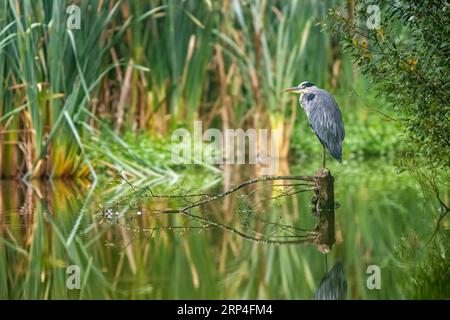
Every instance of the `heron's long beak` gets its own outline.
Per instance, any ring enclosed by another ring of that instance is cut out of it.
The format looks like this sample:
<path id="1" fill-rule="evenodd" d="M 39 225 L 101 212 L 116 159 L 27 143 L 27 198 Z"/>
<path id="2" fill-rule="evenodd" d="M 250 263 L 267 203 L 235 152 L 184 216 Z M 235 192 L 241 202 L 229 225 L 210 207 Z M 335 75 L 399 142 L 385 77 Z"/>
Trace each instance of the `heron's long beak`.
<path id="1" fill-rule="evenodd" d="M 301 91 L 300 87 L 296 86 L 298 87 L 293 87 L 287 88 L 282 90 L 282 92 L 287 93 L 289 92 L 300 93 Z"/>

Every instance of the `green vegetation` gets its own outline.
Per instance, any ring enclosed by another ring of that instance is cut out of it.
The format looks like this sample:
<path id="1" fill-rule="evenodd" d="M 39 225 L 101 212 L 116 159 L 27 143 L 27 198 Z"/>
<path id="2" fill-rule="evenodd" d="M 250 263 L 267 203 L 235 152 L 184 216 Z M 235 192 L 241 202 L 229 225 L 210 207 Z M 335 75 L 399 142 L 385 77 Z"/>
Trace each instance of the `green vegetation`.
<path id="1" fill-rule="evenodd" d="M 346 18 L 343 13 L 335 10 L 332 14 L 336 21 L 329 29 L 337 31 L 343 40 L 344 47 L 351 55 L 352 60 L 371 81 L 374 89 L 389 102 L 408 139 L 408 156 L 415 166 L 425 165 L 429 168 L 443 169 L 448 170 L 450 163 L 450 86 L 448 77 L 450 70 L 450 35 L 449 28 L 450 22 L 449 5 L 447 1 L 434 0 L 399 2 L 382 1 L 379 25 L 370 29 L 363 23 L 371 18 L 367 7 L 372 1 L 360 1 L 355 6 L 356 10 L 353 16 Z"/>
<path id="2" fill-rule="evenodd" d="M 0 177 L 86 177 L 100 171 L 86 150 L 92 135 L 107 132 L 111 142 L 120 146 L 120 133 L 142 131 L 155 141 L 154 136 L 166 139 L 171 130 L 178 126 L 191 128 L 193 119 L 202 119 L 205 127 L 279 128 L 284 133 L 278 138 L 282 157 L 286 157 L 290 149 L 306 153 L 313 154 L 314 135 L 299 135 L 309 129 L 303 120 L 293 96 L 281 95 L 282 88 L 306 79 L 340 94 L 348 132 L 347 156 L 357 158 L 392 154 L 397 151 L 397 131 L 386 128 L 384 118 L 371 114 L 372 105 L 366 106 L 354 101 L 348 93 L 355 83 L 349 59 L 342 55 L 335 37 L 321 31 L 316 24 L 326 16 L 328 10 L 342 1 L 326 1 L 324 5 L 311 0 L 284 3 L 227 1 L 223 3 L 203 1 L 121 1 L 81 1 L 81 29 L 66 28 L 68 1 L 40 1 L 4 1 L 0 6 L 0 72 L 1 76 L 0 97 L 1 152 Z M 95 151 L 104 154 L 121 148 L 101 143 Z M 110 166 L 118 166 L 121 158 L 117 153 L 115 163 L 109 156 Z M 150 171 L 159 171 L 154 166 Z"/>
<path id="3" fill-rule="evenodd" d="M 310 299 L 326 270 L 324 255 L 313 246 L 271 246 L 249 241 L 226 230 L 206 227 L 199 230 L 168 229 L 188 222 L 178 215 L 131 211 L 127 206 L 119 208 L 113 220 L 105 219 L 103 210 L 115 203 L 131 201 L 141 186 L 149 187 L 158 194 L 222 191 L 258 174 L 244 166 L 214 166 L 200 161 L 193 165 L 171 164 L 170 135 L 175 128 L 192 129 L 194 120 L 201 120 L 204 128 L 281 129 L 278 141 L 282 174 L 313 175 L 320 166 L 322 149 L 294 95 L 282 95 L 282 89 L 307 80 L 330 91 L 341 107 L 346 133 L 343 165 L 333 160 L 326 163 L 335 178 L 336 222 L 336 245 L 328 255 L 328 266 L 342 260 L 349 285 L 349 299 L 449 298 L 448 205 L 450 118 L 448 70 L 450 65 L 449 32 L 450 7 L 440 1 L 381 1 L 381 28 L 367 29 L 369 0 L 227 0 L 221 1 L 197 0 L 6 0 L 0 2 L 0 180 L 0 211 L 0 299 L 142 299 L 147 298 Z M 318 219 L 311 215 L 311 191 L 263 207 L 264 218 L 312 231 Z M 197 210 L 222 222 L 245 227 L 238 194 Z M 382 271 L 382 290 L 368 290 L 365 284 L 367 265 L 378 264 Z M 77 264 L 82 271 L 81 290 L 69 291 L 66 285 L 66 267 Z M 67 28 L 68 5 L 80 5 L 80 29 Z M 177 200 L 154 197 L 143 206 L 172 207 Z M 414 169 L 420 183 L 398 167 Z M 129 227 L 121 219 L 129 214 L 136 224 Z M 421 184 L 425 175 L 431 183 Z M 326 22 L 331 11 L 332 23 Z"/>
<path id="4" fill-rule="evenodd" d="M 400 169 L 407 169 L 414 174 L 424 190 L 432 194 L 440 205 L 437 228 L 441 227 L 444 218 L 450 211 L 449 202 L 442 199 L 442 195 L 449 188 L 450 146 L 450 86 L 449 82 L 450 62 L 450 8 L 447 1 L 429 0 L 418 2 L 396 2 L 382 1 L 381 6 L 376 6 L 377 10 L 368 10 L 371 1 L 359 0 L 353 8 L 346 8 L 347 14 L 337 9 L 331 11 L 332 23 L 324 28 L 341 36 L 344 49 L 349 53 L 353 62 L 370 81 L 379 96 L 384 98 L 394 113 L 394 117 L 404 133 L 405 155 L 400 158 Z"/>
<path id="5" fill-rule="evenodd" d="M 0 98 L 2 162 L 0 166 L 1 177 L 15 177 L 27 174 L 34 176 L 62 177 L 66 176 L 81 177 L 88 175 L 89 161 L 85 156 L 81 139 L 81 123 L 87 123 L 89 117 L 84 111 L 91 108 L 102 73 L 107 70 L 103 58 L 108 51 L 111 43 L 103 40 L 105 30 L 117 8 L 111 12 L 106 5 L 100 6 L 94 11 L 92 5 L 101 1 L 83 2 L 82 9 L 84 20 L 90 24 L 80 30 L 73 31 L 66 28 L 65 10 L 66 6 L 62 1 L 27 1 L 21 2 L 3 1 L 0 6 L 0 26 L 1 32 L 0 71 L 1 75 Z"/>
<path id="6" fill-rule="evenodd" d="M 88 154 L 92 160 L 92 164 L 101 175 L 99 177 L 101 183 L 110 183 L 123 185 L 128 192 L 132 191 L 126 183 L 123 178 L 132 179 L 134 185 L 148 185 L 164 183 L 165 187 L 171 187 L 178 184 L 184 185 L 192 189 L 201 189 L 206 188 L 218 180 L 220 180 L 220 170 L 214 166 L 203 162 L 197 161 L 195 165 L 174 165 L 171 161 L 171 156 L 170 143 L 167 139 L 150 137 L 146 134 L 138 134 L 129 132 L 125 134 L 120 138 L 113 134 L 101 133 L 93 134 L 90 140 L 85 140 L 85 147 Z M 202 180 L 196 179 L 195 176 L 201 176 Z"/>
<path id="7" fill-rule="evenodd" d="M 398 249 L 398 254 L 405 269 L 410 276 L 404 279 L 404 286 L 414 293 L 411 298 L 418 299 L 446 299 L 450 290 L 450 257 L 449 253 L 450 230 L 446 229 L 437 234 L 432 243 L 428 243 L 424 244 L 417 236 L 403 237 L 402 242 Z"/>

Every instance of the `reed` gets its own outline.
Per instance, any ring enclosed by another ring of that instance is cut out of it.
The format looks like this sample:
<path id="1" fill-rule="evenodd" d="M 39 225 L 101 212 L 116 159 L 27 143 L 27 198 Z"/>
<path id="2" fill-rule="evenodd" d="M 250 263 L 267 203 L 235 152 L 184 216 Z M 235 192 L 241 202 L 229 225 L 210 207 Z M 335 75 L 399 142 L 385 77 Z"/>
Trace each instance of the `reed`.
<path id="1" fill-rule="evenodd" d="M 330 71 L 338 58 L 331 54 L 336 47 L 330 36 L 320 31 L 316 24 L 329 8 L 343 2 L 339 0 L 322 2 L 309 0 L 285 2 L 257 0 L 246 2 L 236 0 L 223 2 L 158 0 L 138 1 L 97 0 L 75 2 L 81 8 L 81 29 L 70 30 L 66 26 L 68 15 L 65 10 L 71 1 L 22 1 L 8 0 L 0 4 L 0 65 L 1 80 L 0 91 L 0 177 L 96 177 L 96 171 L 85 148 L 85 141 L 92 131 L 88 129 L 110 127 L 117 136 L 128 130 L 147 132 L 155 136 L 165 136 L 176 126 L 190 126 L 194 119 L 204 119 L 205 126 L 281 128 L 283 133 L 278 139 L 282 142 L 283 155 L 288 153 L 289 145 L 283 142 L 289 140 L 295 116 L 292 100 L 280 95 L 280 88 L 304 79 L 329 87 L 333 84 Z"/>

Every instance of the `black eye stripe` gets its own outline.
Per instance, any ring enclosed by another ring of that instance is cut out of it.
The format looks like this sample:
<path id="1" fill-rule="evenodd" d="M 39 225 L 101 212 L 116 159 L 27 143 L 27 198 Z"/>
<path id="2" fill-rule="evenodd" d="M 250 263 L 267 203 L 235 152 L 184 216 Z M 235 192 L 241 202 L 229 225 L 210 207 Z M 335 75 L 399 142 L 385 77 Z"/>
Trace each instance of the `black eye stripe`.
<path id="1" fill-rule="evenodd" d="M 305 82 L 301 84 L 302 85 L 300 86 L 305 88 L 314 86 L 314 84 L 307 82 Z"/>

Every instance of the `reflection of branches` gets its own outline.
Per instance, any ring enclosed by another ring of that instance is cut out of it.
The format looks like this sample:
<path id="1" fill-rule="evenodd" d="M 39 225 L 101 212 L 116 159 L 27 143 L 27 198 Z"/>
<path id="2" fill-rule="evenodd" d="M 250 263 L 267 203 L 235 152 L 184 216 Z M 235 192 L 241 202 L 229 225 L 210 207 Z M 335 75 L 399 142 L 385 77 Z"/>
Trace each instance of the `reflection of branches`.
<path id="1" fill-rule="evenodd" d="M 168 230 L 192 231 L 193 230 L 204 230 L 216 227 L 233 233 L 238 235 L 244 239 L 260 243 L 271 244 L 296 244 L 313 242 L 317 233 L 314 231 L 307 231 L 305 235 L 294 234 L 296 235 L 278 236 L 273 237 L 284 237 L 288 238 L 292 237 L 297 239 L 293 240 L 275 240 L 267 238 L 264 234 L 259 233 L 260 237 L 252 237 L 232 227 L 207 218 L 191 214 L 185 211 L 177 211 L 177 213 L 190 218 L 194 221 L 201 222 L 202 224 L 195 226 L 184 225 L 180 226 L 159 226 L 139 228 L 132 228 L 127 225 L 122 223 L 117 219 L 116 224 L 130 231 L 136 232 L 148 232 L 152 235 L 157 232 Z M 176 213 L 174 209 L 172 213 Z"/>
<path id="2" fill-rule="evenodd" d="M 436 172 L 433 170 L 427 174 L 422 170 L 418 167 L 416 167 L 414 172 L 418 177 L 417 181 L 421 184 L 422 188 L 428 189 L 433 195 L 438 202 L 439 206 L 439 214 L 433 234 L 432 239 L 435 239 L 438 232 L 439 232 L 441 224 L 446 215 L 450 212 L 450 208 L 441 197 L 441 193 L 439 187 L 439 182 L 437 181 Z"/>
<path id="3" fill-rule="evenodd" d="M 310 232 L 306 235 L 297 235 L 296 237 L 301 239 L 291 240 L 272 240 L 266 237 L 259 238 L 250 236 L 234 228 L 224 224 L 199 216 L 191 214 L 188 212 L 183 210 L 178 212 L 179 213 L 210 225 L 210 224 L 238 235 L 247 240 L 268 244 L 296 244 L 308 242 L 312 242 L 312 239 L 308 236 L 316 234 L 314 232 Z"/>
<path id="4" fill-rule="evenodd" d="M 249 193 L 248 192 L 248 196 L 251 196 L 257 192 L 262 190 L 264 189 L 271 188 L 282 187 L 307 186 L 311 187 L 311 184 L 299 183 L 295 184 L 279 184 L 267 185 L 260 187 L 257 188 Z"/>
<path id="5" fill-rule="evenodd" d="M 312 191 L 317 195 L 320 185 L 318 176 L 265 176 L 250 180 L 237 185 L 229 190 L 218 194 L 208 193 L 191 193 L 187 190 L 171 194 L 158 194 L 148 187 L 138 187 L 134 186 L 124 178 L 126 182 L 133 190 L 134 194 L 126 199 L 122 199 L 116 202 L 112 207 L 118 207 L 127 203 L 127 209 L 133 209 L 142 214 L 141 210 L 153 214 L 153 217 L 160 217 L 176 215 L 189 219 L 183 224 L 143 226 L 124 224 L 117 218 L 115 222 L 131 231 L 148 232 L 152 235 L 156 232 L 167 230 L 183 231 L 200 230 L 218 228 L 237 235 L 247 240 L 267 244 L 286 244 L 319 243 L 322 238 L 321 233 L 325 228 L 306 229 L 293 225 L 284 224 L 262 217 L 261 211 L 265 212 L 264 208 L 274 201 L 279 201 L 303 192 Z M 222 223 L 217 219 L 191 212 L 201 207 L 211 206 L 213 202 L 229 197 L 239 192 L 243 192 L 237 198 L 243 200 L 244 208 L 236 211 L 242 213 L 245 220 L 241 225 L 243 231 L 229 224 Z M 167 208 L 153 208 L 148 204 L 156 199 L 164 199 L 171 201 L 181 200 L 185 203 Z M 266 192 L 271 194 L 259 199 L 260 194 Z M 107 212 L 107 218 L 111 219 L 111 207 Z M 141 201 L 146 201 L 145 209 L 142 209 Z M 249 191 L 243 190 L 250 187 Z"/>
<path id="6" fill-rule="evenodd" d="M 432 244 L 437 248 L 437 242 L 439 237 L 444 218 L 446 217 L 450 210 L 449 206 L 442 197 L 440 187 L 448 189 L 449 185 L 444 181 L 439 181 L 438 176 L 439 168 L 433 168 L 429 170 L 421 168 L 420 164 L 414 161 L 408 169 L 411 175 L 419 185 L 422 193 L 425 199 L 427 193 L 431 194 L 437 202 L 439 206 L 438 210 L 439 214 L 437 217 L 434 228 L 428 241 L 427 240 L 427 245 Z"/>
<path id="7" fill-rule="evenodd" d="M 280 193 L 278 195 L 260 200 L 252 204 L 251 204 L 250 208 L 253 208 L 265 202 L 273 200 L 277 200 L 281 198 L 294 195 L 302 192 L 311 191 L 315 190 L 315 188 L 313 187 L 305 189 L 298 190 L 291 192 L 291 191 L 296 188 L 294 187 L 285 192 L 279 191 Z"/>

